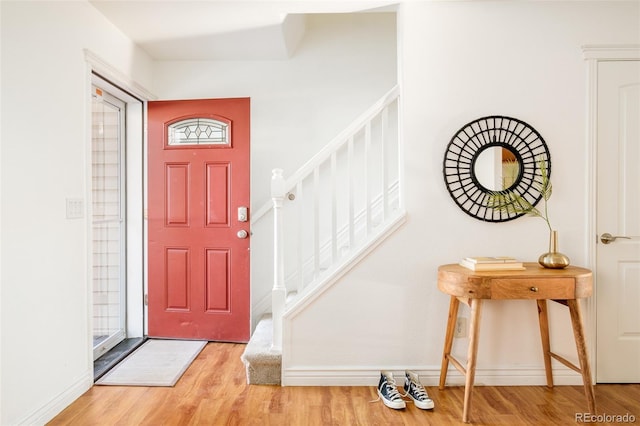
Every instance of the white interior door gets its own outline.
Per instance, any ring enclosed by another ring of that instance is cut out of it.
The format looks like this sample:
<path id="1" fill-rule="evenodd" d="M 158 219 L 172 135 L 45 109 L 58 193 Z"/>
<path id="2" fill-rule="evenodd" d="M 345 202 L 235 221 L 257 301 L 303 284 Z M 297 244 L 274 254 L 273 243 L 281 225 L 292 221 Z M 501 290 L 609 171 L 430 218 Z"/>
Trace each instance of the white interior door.
<path id="1" fill-rule="evenodd" d="M 597 294 L 597 356 L 596 375 L 597 382 L 614 383 L 640 383 L 640 61 L 603 61 L 598 63 L 597 150 L 597 217 L 596 224 L 598 233 L 596 290 Z M 607 243 L 602 241 L 605 232 L 617 238 Z"/>

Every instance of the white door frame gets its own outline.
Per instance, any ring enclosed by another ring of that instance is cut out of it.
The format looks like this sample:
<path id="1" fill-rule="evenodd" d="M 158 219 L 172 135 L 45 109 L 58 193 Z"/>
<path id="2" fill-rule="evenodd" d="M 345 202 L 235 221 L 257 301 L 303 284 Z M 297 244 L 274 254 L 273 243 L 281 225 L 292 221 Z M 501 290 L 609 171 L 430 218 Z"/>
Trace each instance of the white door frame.
<path id="1" fill-rule="evenodd" d="M 127 294 L 126 331 L 128 337 L 141 337 L 146 334 L 146 306 L 144 306 L 144 293 L 146 289 L 146 222 L 144 218 L 144 212 L 146 208 L 146 190 L 145 186 L 146 166 L 146 102 L 157 97 L 89 50 L 85 50 L 86 72 L 86 87 L 87 99 L 91 99 L 92 74 L 97 74 L 125 93 L 127 127 L 126 131 L 127 149 L 126 167 L 127 179 L 127 230 L 126 256 L 127 260 Z M 91 333 L 93 329 L 91 312 L 93 308 L 92 285 L 87 284 L 87 307 L 88 341 L 92 341 Z M 91 141 L 91 114 L 90 101 L 87 101 L 87 141 Z M 91 267 L 89 264 L 87 282 L 92 284 Z M 93 351 L 87 348 L 91 366 L 93 363 Z M 91 169 L 87 166 L 87 182 L 91 182 Z M 91 160 L 91 151 L 87 150 L 87 165 Z M 86 235 L 91 236 L 91 227 L 89 223 Z M 91 259 L 89 246 L 87 256 Z M 85 199 L 91 199 L 88 192 Z"/>
<path id="2" fill-rule="evenodd" d="M 588 67 L 587 112 L 587 168 L 588 196 L 587 239 L 588 243 L 587 252 L 588 266 L 593 272 L 594 280 L 597 275 L 596 266 L 597 234 L 596 208 L 597 192 L 597 146 L 598 66 L 599 62 L 610 61 L 640 60 L 640 45 L 630 44 L 628 45 L 586 45 L 582 47 L 583 55 Z M 589 358 L 592 369 L 592 380 L 595 384 L 596 376 L 596 338 L 596 313 L 597 299 L 595 288 L 592 297 L 586 300 L 584 316 Z"/>

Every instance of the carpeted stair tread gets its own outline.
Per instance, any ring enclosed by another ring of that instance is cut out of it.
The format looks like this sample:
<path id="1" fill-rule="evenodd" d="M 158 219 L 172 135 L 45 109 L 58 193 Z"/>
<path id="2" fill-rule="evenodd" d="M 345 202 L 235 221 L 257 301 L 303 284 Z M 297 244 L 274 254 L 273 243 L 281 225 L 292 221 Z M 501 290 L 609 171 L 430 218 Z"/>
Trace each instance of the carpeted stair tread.
<path id="1" fill-rule="evenodd" d="M 264 315 L 258 324 L 241 358 L 245 365 L 247 373 L 247 384 L 280 384 L 281 378 L 281 362 L 282 356 L 281 351 L 276 351 L 272 350 L 273 325 L 271 315 Z"/>

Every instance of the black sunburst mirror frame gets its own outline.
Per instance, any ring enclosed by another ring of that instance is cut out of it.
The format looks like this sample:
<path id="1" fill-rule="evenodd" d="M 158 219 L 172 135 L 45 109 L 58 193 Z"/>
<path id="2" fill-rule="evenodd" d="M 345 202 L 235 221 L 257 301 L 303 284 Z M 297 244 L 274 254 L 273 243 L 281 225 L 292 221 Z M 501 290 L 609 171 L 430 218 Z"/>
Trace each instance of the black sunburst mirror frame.
<path id="1" fill-rule="evenodd" d="M 492 208 L 489 204 L 490 194 L 512 192 L 521 196 L 534 206 L 543 198 L 539 188 L 542 178 L 540 165 L 546 168 L 547 176 L 551 177 L 551 162 L 549 150 L 543 138 L 532 126 L 521 120 L 511 117 L 495 115 L 483 117 L 470 122 L 456 132 L 447 146 L 443 163 L 443 174 L 448 191 L 452 198 L 465 213 L 479 220 L 490 222 L 503 222 L 512 220 L 523 215 L 522 213 L 507 212 Z M 519 167 L 516 179 L 509 187 L 501 190 L 494 190 L 481 184 L 476 175 L 474 167 L 480 154 L 491 147 L 505 148 L 513 154 Z"/>

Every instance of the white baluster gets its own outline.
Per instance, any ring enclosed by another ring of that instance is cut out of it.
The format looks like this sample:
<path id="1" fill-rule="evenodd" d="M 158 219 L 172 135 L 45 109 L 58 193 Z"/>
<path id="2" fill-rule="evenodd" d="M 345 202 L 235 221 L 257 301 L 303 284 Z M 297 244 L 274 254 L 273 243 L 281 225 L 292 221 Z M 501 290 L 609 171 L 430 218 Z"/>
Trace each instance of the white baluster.
<path id="1" fill-rule="evenodd" d="M 283 238 L 284 234 L 283 225 L 282 208 L 285 196 L 285 181 L 282 174 L 283 169 L 275 169 L 272 171 L 271 190 L 271 194 L 273 202 L 274 216 L 274 279 L 272 293 L 272 310 L 273 334 L 272 349 L 277 350 L 281 350 L 282 346 L 282 332 L 283 318 L 286 300 L 286 288 L 284 282 L 284 243 Z"/>
<path id="2" fill-rule="evenodd" d="M 338 259 L 338 240 L 337 217 L 337 203 L 338 205 L 337 196 L 337 163 L 336 152 L 333 152 L 331 156 L 331 195 L 331 263 L 334 264 Z"/>
<path id="3" fill-rule="evenodd" d="M 404 177 L 404 146 L 402 132 L 402 115 L 401 110 L 402 106 L 397 97 L 394 102 L 396 108 L 394 116 L 396 131 L 394 134 L 394 140 L 397 159 L 396 167 L 397 165 L 398 187 L 398 203 L 396 208 L 400 210 L 405 210 Z"/>
<path id="4" fill-rule="evenodd" d="M 354 143 L 354 138 L 350 137 L 348 141 L 348 215 L 349 237 L 349 250 L 352 250 L 355 246 L 355 195 L 355 186 Z"/>
<path id="5" fill-rule="evenodd" d="M 382 162 L 381 160 L 382 170 L 381 169 L 382 177 L 382 223 L 389 217 L 389 164 L 388 165 L 389 157 L 387 153 L 387 147 L 389 143 L 387 140 L 387 135 L 389 119 L 389 111 L 387 106 L 382 110 L 381 123 L 381 154 Z"/>
<path id="6" fill-rule="evenodd" d="M 313 210 L 312 214 L 313 228 L 313 268 L 314 266 L 313 278 L 317 279 L 320 273 L 320 172 L 319 170 L 320 166 L 317 166 L 313 172 Z"/>
<path id="7" fill-rule="evenodd" d="M 304 247 L 303 234 L 304 236 L 304 202 L 305 196 L 303 192 L 303 183 L 301 179 L 296 186 L 296 200 L 297 206 L 296 210 L 297 218 L 297 248 L 296 252 L 297 258 L 297 265 L 298 277 L 296 289 L 298 294 L 300 295 L 305 285 L 304 266 L 304 262 L 303 253 L 305 252 Z"/>
<path id="8" fill-rule="evenodd" d="M 371 184 L 372 174 L 370 166 L 371 146 L 371 120 L 365 124 L 365 133 L 363 166 L 365 179 L 365 215 L 366 231 L 365 238 L 368 238 L 372 230 L 372 186 Z"/>

